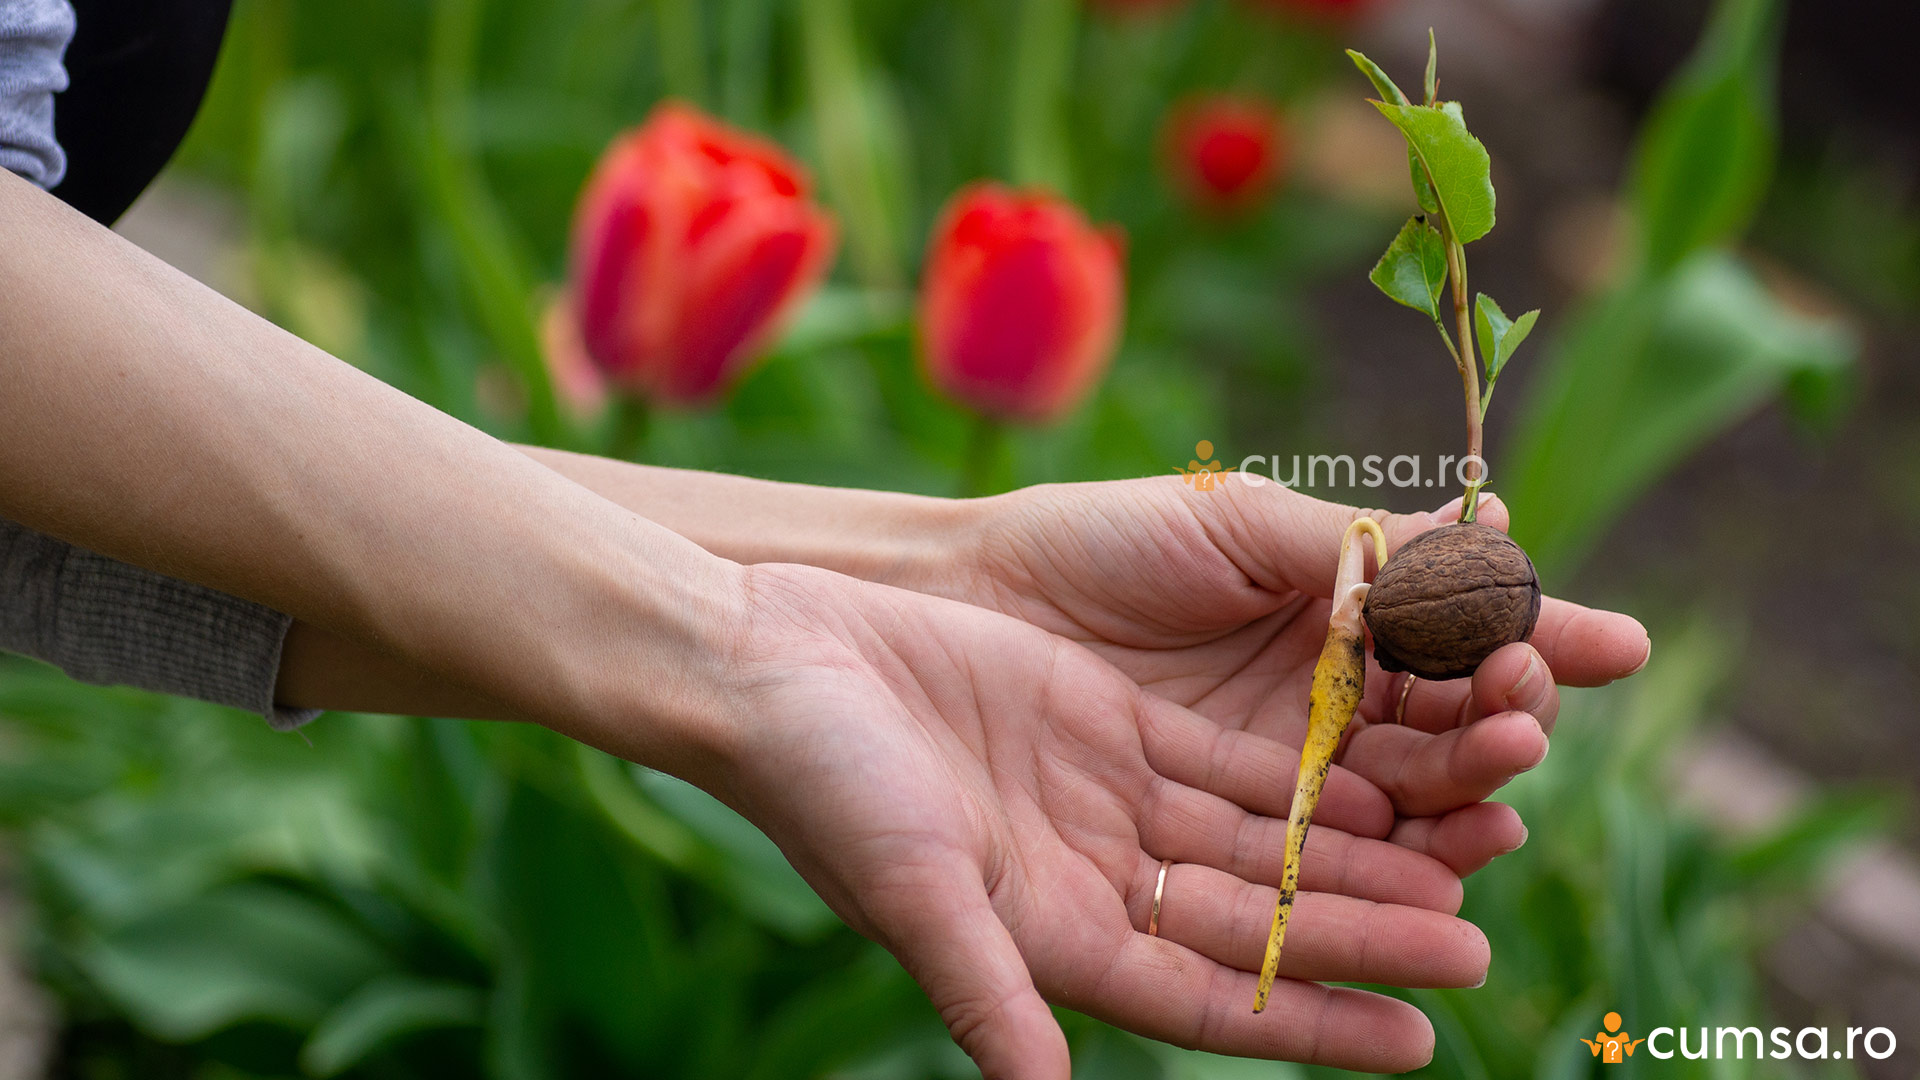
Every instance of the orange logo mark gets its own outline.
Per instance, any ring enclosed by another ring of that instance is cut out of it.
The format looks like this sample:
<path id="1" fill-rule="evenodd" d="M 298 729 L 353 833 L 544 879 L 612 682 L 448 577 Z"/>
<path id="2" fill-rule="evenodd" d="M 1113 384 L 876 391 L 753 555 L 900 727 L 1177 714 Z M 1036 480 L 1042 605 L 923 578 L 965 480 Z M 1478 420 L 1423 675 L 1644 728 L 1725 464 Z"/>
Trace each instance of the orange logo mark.
<path id="1" fill-rule="evenodd" d="M 1196 491 L 1210 491 L 1225 482 L 1225 473 L 1232 472 L 1231 468 L 1223 469 L 1218 459 L 1213 459 L 1214 447 L 1210 441 L 1203 439 L 1197 443 L 1195 449 L 1196 456 L 1185 468 L 1176 467 L 1175 471 L 1182 475 L 1185 483 Z"/>
<path id="2" fill-rule="evenodd" d="M 1621 1030 L 1622 1020 L 1618 1012 L 1609 1012 L 1602 1018 L 1606 1031 L 1598 1032 L 1593 1040 L 1583 1038 L 1579 1040 L 1588 1047 L 1594 1056 L 1599 1057 L 1603 1063 L 1612 1064 L 1620 1063 L 1632 1056 L 1638 1047 L 1645 1039 L 1632 1039 L 1627 1031 Z"/>

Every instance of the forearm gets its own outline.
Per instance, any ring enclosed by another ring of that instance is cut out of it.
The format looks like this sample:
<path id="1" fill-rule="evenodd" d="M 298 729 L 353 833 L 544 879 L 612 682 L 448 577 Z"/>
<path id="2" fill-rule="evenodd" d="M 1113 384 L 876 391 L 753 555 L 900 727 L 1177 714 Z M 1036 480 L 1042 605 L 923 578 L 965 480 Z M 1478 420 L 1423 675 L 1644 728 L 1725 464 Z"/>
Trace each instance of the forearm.
<path id="1" fill-rule="evenodd" d="M 697 723 L 690 679 L 711 661 L 708 635 L 728 620 L 737 570 L 498 442 L 378 382 L 231 304 L 13 177 L 0 175 L 0 296 L 0 375 L 9 389 L 0 402 L 0 513 L 70 542 L 261 603 L 531 718 L 582 725 L 600 741 L 631 740 L 621 748 L 652 753 L 647 731 L 614 731 L 626 719 L 604 699 L 606 671 L 628 665 L 638 680 L 662 673 L 643 705 L 665 727 Z"/>
<path id="2" fill-rule="evenodd" d="M 768 481 L 732 475 L 651 466 L 545 448 L 519 447 L 528 457 L 607 499 L 668 528 L 713 553 L 740 563 L 788 562 L 812 565 L 868 580 L 937 593 L 942 581 L 957 582 L 960 553 L 981 515 L 981 502 Z M 498 719 L 508 715 L 500 703 L 458 688 L 408 663 L 303 622 L 295 622 L 283 651 L 276 696 L 281 706 Z"/>
<path id="3" fill-rule="evenodd" d="M 531 458 L 603 496 L 699 544 L 704 549 L 739 563 L 788 562 L 820 567 L 866 580 L 937 593 L 942 576 L 952 576 L 990 500 L 960 500 L 889 492 L 778 482 L 725 474 L 644 465 L 538 447 L 520 447 Z"/>

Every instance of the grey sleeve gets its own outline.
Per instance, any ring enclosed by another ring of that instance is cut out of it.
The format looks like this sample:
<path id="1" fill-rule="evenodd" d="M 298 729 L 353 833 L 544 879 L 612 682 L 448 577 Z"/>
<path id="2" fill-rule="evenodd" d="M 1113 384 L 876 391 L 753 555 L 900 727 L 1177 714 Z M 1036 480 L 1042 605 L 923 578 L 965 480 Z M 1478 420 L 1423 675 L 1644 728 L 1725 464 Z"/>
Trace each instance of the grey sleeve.
<path id="1" fill-rule="evenodd" d="M 0 520 L 0 648 L 50 662 L 77 680 L 102 685 L 123 684 L 242 708 L 263 714 L 275 728 L 287 730 L 315 717 L 316 711 L 278 709 L 274 703 L 275 682 L 289 617 L 246 601 L 122 563 Z M 54 94 L 69 85 L 62 58 L 76 26 L 69 0 L 0 0 L 0 166 L 46 189 L 61 181 L 67 164 L 54 132 Z"/>
<path id="2" fill-rule="evenodd" d="M 275 729 L 288 730 L 316 717 L 318 711 L 281 709 L 273 701 L 282 645 L 292 618 L 250 602 L 125 564 L 0 519 L 0 648 L 52 663 L 77 680 L 102 685 L 122 684 L 246 709 L 264 715 Z"/>
<path id="3" fill-rule="evenodd" d="M 0 166 L 46 189 L 55 186 L 65 176 L 66 160 L 54 132 L 54 93 L 67 89 L 68 81 L 62 58 L 75 30 L 75 16 L 68 0 L 0 0 Z"/>

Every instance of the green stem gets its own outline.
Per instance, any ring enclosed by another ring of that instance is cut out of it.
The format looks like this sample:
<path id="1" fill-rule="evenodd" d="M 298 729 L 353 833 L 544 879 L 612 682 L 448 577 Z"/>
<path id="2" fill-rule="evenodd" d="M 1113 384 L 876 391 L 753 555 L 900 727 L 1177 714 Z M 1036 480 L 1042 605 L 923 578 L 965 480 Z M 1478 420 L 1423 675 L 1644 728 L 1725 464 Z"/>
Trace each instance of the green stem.
<path id="1" fill-rule="evenodd" d="M 662 70 L 669 94 L 703 107 L 706 102 L 704 37 L 698 0 L 655 0 L 656 29 Z"/>
<path id="2" fill-rule="evenodd" d="M 774 14 L 771 0 L 738 0 L 725 5 L 721 17 L 722 62 L 719 98 L 724 114 L 733 121 L 755 129 L 765 129 L 767 125 L 769 74 L 771 67 L 770 47 Z"/>
<path id="3" fill-rule="evenodd" d="M 1467 421 L 1469 457 L 1474 460 L 1463 497 L 1461 523 L 1471 523 L 1477 515 L 1478 493 L 1484 483 L 1483 458 L 1483 414 L 1479 384 L 1479 365 L 1473 339 L 1464 246 L 1455 239 L 1448 221 L 1441 215 L 1441 230 L 1447 249 L 1458 342 L 1455 360 L 1462 379 Z"/>
<path id="4" fill-rule="evenodd" d="M 543 356 L 533 305 L 530 260 L 489 187 L 470 142 L 468 110 L 483 0 L 449 0 L 437 6 L 429 40 L 423 136 L 419 146 L 427 195 L 453 243 L 461 278 L 486 335 L 515 372 L 527 394 L 529 429 L 535 441 L 552 446 L 567 439 L 568 430 L 560 414 Z"/>
<path id="5" fill-rule="evenodd" d="M 972 498 L 998 493 L 1004 486 L 1000 481 L 1001 463 L 1005 441 L 1005 427 L 998 421 L 983 414 L 977 416 L 970 430 L 963 460 L 960 492 L 962 497 Z"/>
<path id="6" fill-rule="evenodd" d="M 1011 179 L 1018 184 L 1044 186 L 1066 196 L 1071 190 L 1071 179 L 1063 112 L 1076 35 L 1078 0 L 1020 0 L 1012 77 L 1009 168 Z"/>
<path id="7" fill-rule="evenodd" d="M 798 7 L 805 69 L 825 188 L 845 225 L 855 274 L 864 285 L 880 288 L 897 288 L 905 278 L 890 209 L 892 191 L 884 184 L 875 133 L 875 104 L 865 83 L 853 18 L 846 0 L 801 0 Z"/>
<path id="8" fill-rule="evenodd" d="M 652 428 L 652 409 L 645 400 L 630 394 L 620 394 L 615 397 L 612 409 L 612 428 L 609 440 L 609 456 L 619 460 L 643 461 Z"/>

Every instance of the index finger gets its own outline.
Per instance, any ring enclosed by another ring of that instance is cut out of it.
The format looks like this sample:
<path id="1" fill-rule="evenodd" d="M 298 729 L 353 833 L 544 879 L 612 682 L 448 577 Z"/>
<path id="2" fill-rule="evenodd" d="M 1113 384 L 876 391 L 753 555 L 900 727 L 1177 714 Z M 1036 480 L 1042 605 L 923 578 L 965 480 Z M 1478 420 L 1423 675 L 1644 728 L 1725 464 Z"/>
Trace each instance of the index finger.
<path id="1" fill-rule="evenodd" d="M 1531 642 L 1545 660 L 1557 684 L 1578 687 L 1600 686 L 1639 672 L 1650 660 L 1651 640 L 1644 626 L 1632 616 L 1546 597 Z"/>

